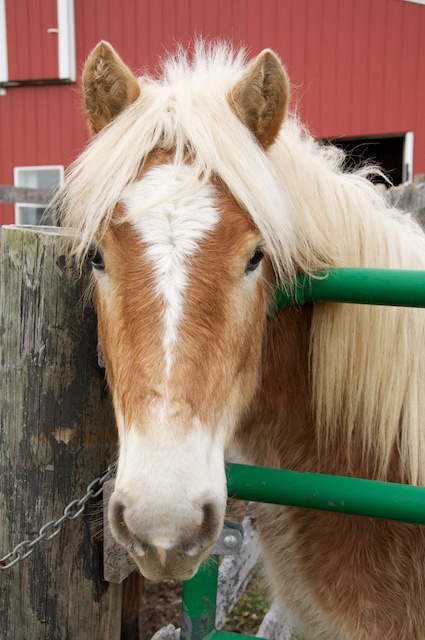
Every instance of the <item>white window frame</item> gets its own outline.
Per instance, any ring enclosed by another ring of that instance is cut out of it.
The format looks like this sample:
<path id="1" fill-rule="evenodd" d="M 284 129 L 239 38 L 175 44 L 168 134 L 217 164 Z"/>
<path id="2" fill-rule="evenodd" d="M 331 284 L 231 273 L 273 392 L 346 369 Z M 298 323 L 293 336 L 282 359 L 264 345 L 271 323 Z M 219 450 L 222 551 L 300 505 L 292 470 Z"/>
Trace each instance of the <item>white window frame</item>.
<path id="1" fill-rule="evenodd" d="M 8 82 L 8 63 L 7 40 L 6 15 L 5 0 L 0 0 L 0 82 Z"/>
<path id="2" fill-rule="evenodd" d="M 416 4 L 425 5 L 425 0 L 406 0 L 404 1 L 414 3 Z"/>
<path id="3" fill-rule="evenodd" d="M 34 166 L 22 166 L 14 167 L 14 186 L 19 187 L 28 186 L 20 184 L 20 176 L 26 172 L 30 172 L 48 170 L 58 170 L 59 174 L 59 179 L 58 186 L 62 185 L 64 180 L 64 165 L 36 165 Z M 16 202 L 14 207 L 15 211 L 15 224 L 28 224 L 23 215 L 25 208 L 37 208 L 46 209 L 45 205 L 37 203 L 24 203 Z"/>
<path id="4" fill-rule="evenodd" d="M 404 184 L 412 182 L 413 178 L 413 161 L 414 139 L 414 135 L 413 131 L 409 131 L 404 134 L 403 157 L 403 161 L 402 180 Z"/>
<path id="5" fill-rule="evenodd" d="M 58 59 L 59 79 L 74 82 L 76 81 L 76 63 L 75 40 L 74 5 L 74 0 L 57 0 L 58 30 Z"/>
<path id="6" fill-rule="evenodd" d="M 76 76 L 75 26 L 74 11 L 74 0 L 57 0 L 57 25 L 53 25 L 48 31 L 58 34 L 58 75 L 57 80 L 65 82 L 76 82 Z M 0 0 L 0 84 L 6 85 L 9 83 L 8 60 L 7 41 L 6 0 Z M 37 80 L 43 81 L 43 77 Z M 9 82 L 11 85 L 16 83 Z"/>

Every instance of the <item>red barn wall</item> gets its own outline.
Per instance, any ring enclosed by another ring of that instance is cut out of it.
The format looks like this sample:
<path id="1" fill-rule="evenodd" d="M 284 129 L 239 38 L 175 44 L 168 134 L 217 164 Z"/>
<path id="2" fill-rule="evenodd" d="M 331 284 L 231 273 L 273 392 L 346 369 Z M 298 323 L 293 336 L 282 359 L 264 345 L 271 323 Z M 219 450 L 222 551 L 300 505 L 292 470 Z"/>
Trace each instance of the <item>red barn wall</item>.
<path id="1" fill-rule="evenodd" d="M 58 78 L 57 36 L 48 31 L 57 24 L 57 5 L 56 0 L 43 0 L 39 2 L 31 0 L 6 0 L 5 5 L 6 20 L 8 39 L 8 63 L 10 80 L 33 80 Z"/>
<path id="2" fill-rule="evenodd" d="M 185 45 L 196 35 L 212 38 L 225 38 L 247 47 L 253 56 L 267 46 L 276 50 L 286 65 L 293 85 L 293 105 L 315 135 L 322 137 L 378 135 L 414 131 L 414 173 L 425 173 L 425 120 L 423 116 L 425 101 L 425 6 L 403 0 L 264 0 L 123 0 L 74 0 L 76 48 L 78 72 L 91 48 L 101 39 L 109 40 L 134 70 L 155 67 L 159 56 L 179 42 Z M 13 166 L 69 164 L 84 146 L 87 138 L 77 83 L 65 85 L 21 86 L 7 88 L 6 95 L 0 97 L 0 183 L 13 185 Z M 0 204 L 0 223 L 13 222 L 13 206 Z M 42 28 L 37 21 L 30 20 L 20 26 L 33 34 Z"/>

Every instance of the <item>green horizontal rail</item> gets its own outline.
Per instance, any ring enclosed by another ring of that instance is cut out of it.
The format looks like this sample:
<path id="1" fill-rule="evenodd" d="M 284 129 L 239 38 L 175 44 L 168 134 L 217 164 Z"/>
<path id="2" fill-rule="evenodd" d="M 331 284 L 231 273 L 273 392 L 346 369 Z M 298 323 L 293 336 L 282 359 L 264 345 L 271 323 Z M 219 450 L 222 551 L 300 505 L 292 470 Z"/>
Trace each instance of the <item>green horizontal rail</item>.
<path id="1" fill-rule="evenodd" d="M 294 506 L 362 516 L 381 518 L 417 524 L 425 524 L 425 488 L 401 484 L 355 478 L 312 473 L 305 473 L 236 464 L 230 464 L 227 468 L 227 483 L 229 496 L 244 500 Z"/>
<path id="2" fill-rule="evenodd" d="M 276 289 L 275 302 L 277 308 L 284 308 L 296 304 L 302 305 L 308 302 L 320 302 L 329 301 L 362 304 L 419 307 L 425 307 L 425 271 L 385 269 L 343 268 L 334 268 L 327 273 L 319 272 L 312 276 L 302 274 L 298 276 L 296 283 L 292 290 L 287 290 L 280 288 Z"/>

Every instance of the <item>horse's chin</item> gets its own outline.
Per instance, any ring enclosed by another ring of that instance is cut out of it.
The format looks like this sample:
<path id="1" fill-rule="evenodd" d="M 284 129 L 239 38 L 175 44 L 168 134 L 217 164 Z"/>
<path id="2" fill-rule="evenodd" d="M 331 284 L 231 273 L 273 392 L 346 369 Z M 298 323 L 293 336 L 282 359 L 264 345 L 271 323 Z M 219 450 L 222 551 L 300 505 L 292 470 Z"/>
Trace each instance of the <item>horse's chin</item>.
<path id="1" fill-rule="evenodd" d="M 167 579 L 178 581 L 185 581 L 193 577 L 197 572 L 202 561 L 204 561 L 210 555 L 210 548 L 195 556 L 190 556 L 183 552 L 178 551 L 169 552 L 167 559 L 164 565 L 159 562 L 156 553 L 147 552 L 144 556 L 138 556 L 131 554 L 139 569 L 143 576 L 152 581 L 159 581 Z"/>

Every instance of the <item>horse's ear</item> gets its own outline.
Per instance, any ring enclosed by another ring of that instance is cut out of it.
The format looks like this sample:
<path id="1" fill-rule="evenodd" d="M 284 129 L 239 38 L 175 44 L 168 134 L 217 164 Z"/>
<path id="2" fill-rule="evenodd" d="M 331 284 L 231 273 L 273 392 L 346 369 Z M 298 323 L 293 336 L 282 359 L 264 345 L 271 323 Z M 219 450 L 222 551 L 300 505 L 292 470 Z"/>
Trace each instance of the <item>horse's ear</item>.
<path id="1" fill-rule="evenodd" d="M 131 71 L 124 63 L 109 43 L 101 41 L 90 54 L 85 64 L 82 76 L 82 83 L 85 106 L 91 132 L 96 134 L 107 124 L 129 105 L 135 101 L 141 91 L 136 78 Z"/>
<path id="2" fill-rule="evenodd" d="M 254 134 L 264 148 L 270 146 L 274 141 L 279 131 L 286 113 L 289 101 L 289 82 L 286 72 L 277 56 L 270 50 L 264 50 L 249 66 L 242 77 L 233 88 L 230 94 L 230 103 L 237 116 Z"/>

